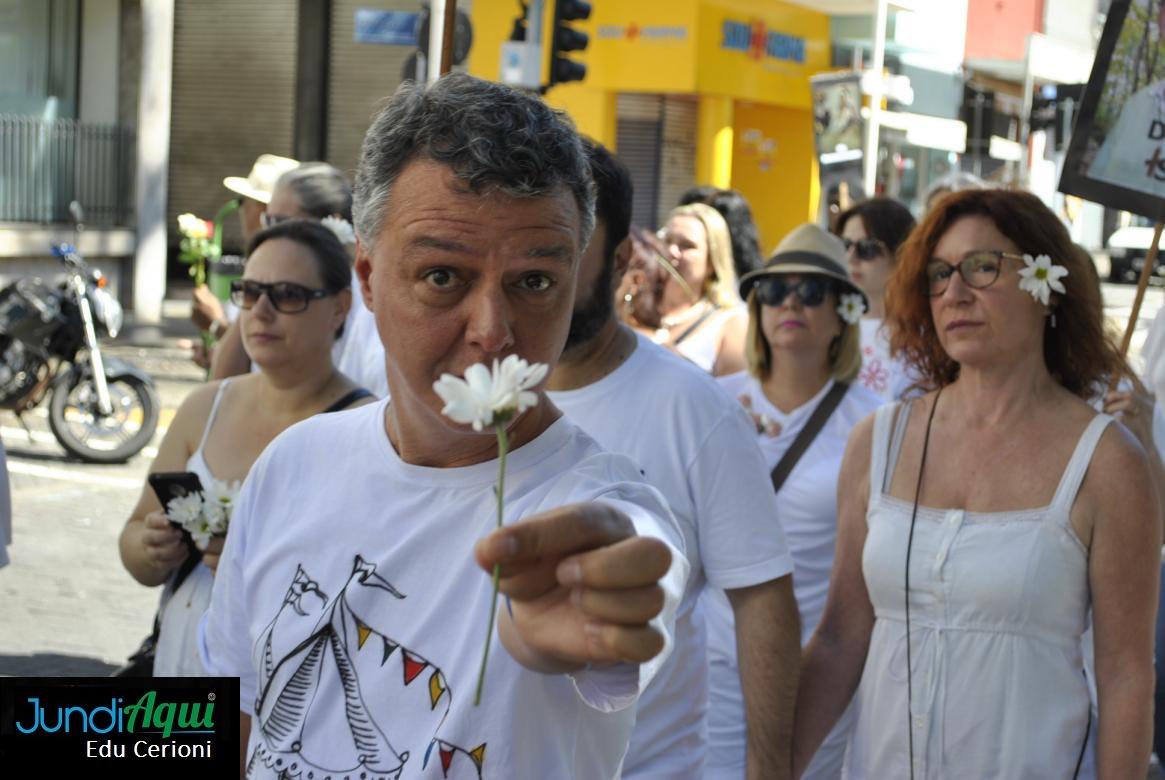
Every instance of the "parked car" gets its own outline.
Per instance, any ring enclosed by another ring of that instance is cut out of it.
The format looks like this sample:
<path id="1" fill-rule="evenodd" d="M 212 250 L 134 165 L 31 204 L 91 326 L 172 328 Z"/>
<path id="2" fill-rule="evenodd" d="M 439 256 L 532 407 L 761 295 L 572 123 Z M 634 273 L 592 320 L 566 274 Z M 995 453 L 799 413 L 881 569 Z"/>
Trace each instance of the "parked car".
<path id="1" fill-rule="evenodd" d="M 1111 260 L 1110 273 L 1110 282 L 1138 283 L 1153 235 L 1153 227 L 1145 225 L 1130 225 L 1118 229 L 1108 238 L 1107 249 Z M 1161 240 L 1151 283 L 1155 285 L 1165 285 L 1165 251 L 1165 234 Z"/>

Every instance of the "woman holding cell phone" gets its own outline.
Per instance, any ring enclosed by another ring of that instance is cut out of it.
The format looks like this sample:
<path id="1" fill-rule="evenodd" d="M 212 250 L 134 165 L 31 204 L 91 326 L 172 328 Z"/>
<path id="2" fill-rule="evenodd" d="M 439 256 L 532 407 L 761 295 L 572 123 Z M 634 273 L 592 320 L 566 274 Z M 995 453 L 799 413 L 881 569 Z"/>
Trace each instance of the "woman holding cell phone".
<path id="1" fill-rule="evenodd" d="M 317 223 L 297 220 L 282 222 L 258 233 L 251 241 L 244 277 L 232 284 L 232 299 L 242 310 L 240 321 L 244 346 L 258 371 L 200 386 L 186 398 L 170 424 L 150 473 L 193 472 L 203 486 L 242 481 L 266 445 L 286 428 L 315 414 L 361 405 L 373 397 L 333 367 L 330 344 L 340 335 L 351 302 L 350 275 L 346 249 L 330 231 Z M 197 653 L 197 624 L 208 603 L 223 539 L 212 539 L 202 550 L 198 565 L 182 566 L 193 553 L 188 538 L 169 521 L 153 488 L 147 484 L 121 535 L 119 545 L 123 563 L 134 579 L 150 587 L 163 584 L 154 670 L 154 676 L 199 676 L 205 674 Z"/>

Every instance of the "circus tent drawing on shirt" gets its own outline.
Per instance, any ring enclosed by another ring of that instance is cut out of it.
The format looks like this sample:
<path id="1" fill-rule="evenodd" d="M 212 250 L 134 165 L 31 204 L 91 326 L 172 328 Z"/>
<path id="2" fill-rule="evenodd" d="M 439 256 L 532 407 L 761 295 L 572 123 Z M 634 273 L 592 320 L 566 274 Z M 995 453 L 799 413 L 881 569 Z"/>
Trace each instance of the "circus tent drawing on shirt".
<path id="1" fill-rule="evenodd" d="M 330 599 L 302 567 L 298 567 L 279 611 L 260 638 L 261 672 L 254 711 L 260 739 L 250 764 L 262 763 L 281 777 L 298 778 L 319 772 L 342 776 L 349 773 L 372 780 L 399 780 L 409 765 L 418 733 L 431 735 L 419 760 L 426 777 L 481 779 L 487 744 L 464 747 L 443 739 L 439 734 L 454 700 L 443 671 L 428 658 L 394 640 L 386 629 L 401 612 L 406 596 L 376 572 L 376 566 L 357 556 L 348 579 L 336 598 Z M 347 733 L 323 719 L 334 720 L 340 710 L 347 719 Z M 393 732 L 394 726 L 412 735 L 412 744 L 401 744 L 407 738 Z"/>

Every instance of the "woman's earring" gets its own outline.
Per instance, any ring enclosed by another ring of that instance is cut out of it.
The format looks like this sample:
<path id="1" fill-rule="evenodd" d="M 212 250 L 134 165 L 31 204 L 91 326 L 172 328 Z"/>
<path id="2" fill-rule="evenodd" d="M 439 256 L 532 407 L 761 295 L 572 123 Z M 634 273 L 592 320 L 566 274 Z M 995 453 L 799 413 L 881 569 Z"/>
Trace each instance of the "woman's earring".
<path id="1" fill-rule="evenodd" d="M 1050 327 L 1054 329 L 1056 328 L 1056 315 L 1054 309 L 1050 315 Z"/>

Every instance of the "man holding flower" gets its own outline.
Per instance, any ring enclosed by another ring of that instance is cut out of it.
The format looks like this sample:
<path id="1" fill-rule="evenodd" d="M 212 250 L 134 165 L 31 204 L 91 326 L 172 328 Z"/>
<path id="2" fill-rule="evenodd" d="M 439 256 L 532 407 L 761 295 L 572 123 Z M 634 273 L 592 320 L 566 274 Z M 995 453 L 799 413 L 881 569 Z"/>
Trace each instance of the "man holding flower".
<path id="1" fill-rule="evenodd" d="M 640 694 L 668 653 L 675 611 L 687 574 L 682 538 L 666 505 L 629 460 L 604 452 L 545 398 L 536 364 L 554 365 L 567 337 L 579 259 L 595 222 L 593 185 L 578 134 L 535 97 L 455 73 L 425 88 L 406 85 L 395 95 L 366 135 L 356 192 L 357 272 L 385 348 L 391 401 L 297 425 L 273 443 L 256 465 L 239 499 L 202 633 L 203 656 L 212 672 L 242 678 L 243 770 L 256 778 L 311 771 L 372 777 L 589 778 L 618 777 Z M 481 430 L 439 396 L 433 385 L 464 374 L 467 388 L 493 398 L 483 377 L 495 378 L 513 368 L 515 413 L 507 420 L 481 420 Z M 480 707 L 472 703 L 489 617 L 495 566 L 503 595 Z M 498 433 L 489 426 L 503 426 L 508 448 L 504 487 L 498 483 Z"/>

